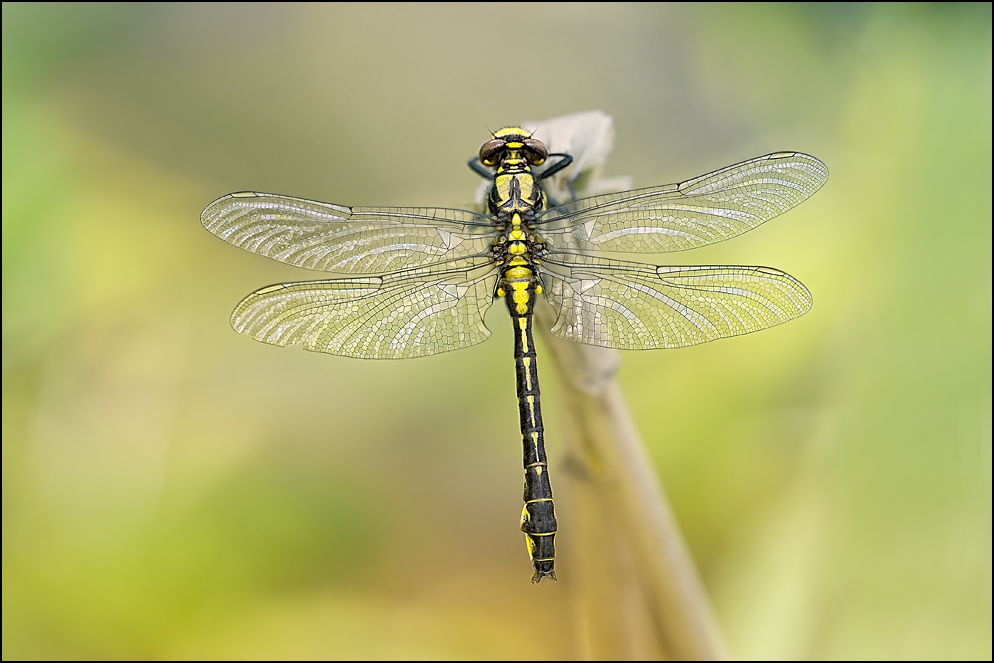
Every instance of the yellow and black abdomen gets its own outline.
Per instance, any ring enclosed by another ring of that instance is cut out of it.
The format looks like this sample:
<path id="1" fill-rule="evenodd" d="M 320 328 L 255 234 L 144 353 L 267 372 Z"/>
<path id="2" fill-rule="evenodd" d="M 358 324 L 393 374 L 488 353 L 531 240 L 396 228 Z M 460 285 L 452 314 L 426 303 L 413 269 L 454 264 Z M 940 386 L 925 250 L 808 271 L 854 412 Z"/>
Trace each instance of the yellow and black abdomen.
<path id="1" fill-rule="evenodd" d="M 557 528 L 552 492 L 544 443 L 544 432 L 535 348 L 532 331 L 533 312 L 536 299 L 541 287 L 532 267 L 524 258 L 512 258 L 502 272 L 499 294 L 504 297 L 513 321 L 515 336 L 516 385 L 523 446 L 524 480 L 524 506 L 521 526 L 534 567 L 533 582 L 539 582 L 544 575 L 557 579 L 554 570 L 554 539 Z"/>

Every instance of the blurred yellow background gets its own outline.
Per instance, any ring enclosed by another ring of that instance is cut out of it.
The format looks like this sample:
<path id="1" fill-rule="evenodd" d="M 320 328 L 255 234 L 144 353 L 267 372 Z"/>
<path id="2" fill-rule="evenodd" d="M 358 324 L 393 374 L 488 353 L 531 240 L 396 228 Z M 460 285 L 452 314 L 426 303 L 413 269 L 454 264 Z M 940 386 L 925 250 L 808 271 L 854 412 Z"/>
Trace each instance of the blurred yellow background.
<path id="1" fill-rule="evenodd" d="M 228 314 L 241 297 L 268 283 L 319 277 L 230 247 L 200 227 L 199 212 L 214 198 L 237 189 L 275 192 L 350 205 L 466 206 L 480 180 L 464 166 L 493 128 L 590 109 L 613 114 L 617 137 L 606 175 L 631 174 L 637 187 L 680 181 L 759 154 L 793 149 L 816 155 L 832 169 L 827 186 L 796 210 L 732 242 L 669 258 L 670 264 L 761 264 L 789 271 L 813 291 L 814 309 L 798 321 L 757 334 L 680 350 L 624 354 L 620 380 L 703 577 L 734 656 L 746 658 L 991 658 L 991 7 L 984 5 L 677 6 L 577 5 L 256 6 L 3 4 L 3 658 L 348 657 L 544 659 L 576 656 L 568 556 L 557 559 L 560 582 L 534 586 L 519 527 L 521 474 L 509 322 L 498 305 L 487 316 L 494 340 L 457 353 L 399 362 L 359 361 L 267 346 L 232 332 Z M 547 433 L 554 474 L 558 457 L 555 381 L 546 369 Z M 569 504 L 561 504 L 560 538 L 567 547 Z"/>

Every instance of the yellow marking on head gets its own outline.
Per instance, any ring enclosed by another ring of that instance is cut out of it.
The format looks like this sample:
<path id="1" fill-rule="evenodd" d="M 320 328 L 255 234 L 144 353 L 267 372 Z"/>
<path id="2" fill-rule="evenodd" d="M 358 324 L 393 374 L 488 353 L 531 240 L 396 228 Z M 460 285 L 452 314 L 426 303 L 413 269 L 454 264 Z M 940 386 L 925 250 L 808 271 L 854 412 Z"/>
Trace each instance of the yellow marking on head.
<path id="1" fill-rule="evenodd" d="M 512 126 L 501 129 L 492 134 L 494 139 L 506 136 L 530 136 L 531 134 L 520 127 L 516 127 Z"/>

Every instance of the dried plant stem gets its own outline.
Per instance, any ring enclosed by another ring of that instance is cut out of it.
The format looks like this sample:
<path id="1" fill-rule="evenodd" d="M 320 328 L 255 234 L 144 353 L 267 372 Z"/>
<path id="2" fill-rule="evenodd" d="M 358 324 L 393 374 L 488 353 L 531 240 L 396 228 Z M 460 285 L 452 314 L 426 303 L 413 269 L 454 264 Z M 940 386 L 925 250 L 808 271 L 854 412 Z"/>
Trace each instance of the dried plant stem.
<path id="1" fill-rule="evenodd" d="M 560 541 L 573 568 L 561 563 L 559 568 L 577 590 L 582 656 L 593 659 L 725 659 L 725 648 L 709 602 L 660 483 L 649 460 L 614 375 L 620 366 L 620 355 L 615 351 L 562 341 L 548 332 L 555 320 L 551 308 L 543 305 L 536 310 L 536 324 L 558 369 L 563 416 L 561 426 L 567 451 L 559 485 L 565 487 L 568 498 L 557 503 L 567 505 Z"/>

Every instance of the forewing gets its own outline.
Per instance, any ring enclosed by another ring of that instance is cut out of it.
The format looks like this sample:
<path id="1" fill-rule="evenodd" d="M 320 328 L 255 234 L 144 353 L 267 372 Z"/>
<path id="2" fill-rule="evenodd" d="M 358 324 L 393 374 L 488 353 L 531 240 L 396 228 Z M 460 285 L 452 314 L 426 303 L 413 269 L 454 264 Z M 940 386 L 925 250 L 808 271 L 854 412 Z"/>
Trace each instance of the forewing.
<path id="1" fill-rule="evenodd" d="M 354 208 L 273 194 L 244 192 L 227 195 L 212 202 L 202 213 L 202 223 L 209 231 L 235 246 L 289 264 L 315 270 L 354 274 L 372 274 L 433 264 L 454 259 L 477 256 L 488 250 L 493 229 L 486 217 L 465 210 L 414 208 Z"/>
<path id="2" fill-rule="evenodd" d="M 422 269 L 381 277 L 353 278 L 278 284 L 258 290 L 244 299 L 233 312 L 231 322 L 235 330 L 263 342 L 281 346 L 302 346 L 306 349 L 350 357 L 384 359 L 426 356 L 473 345 L 486 340 L 490 334 L 483 321 L 484 313 L 492 303 L 497 274 L 492 265 L 468 271 L 452 270 L 432 274 Z"/>
<path id="3" fill-rule="evenodd" d="M 645 349 L 681 347 L 752 332 L 780 324 L 805 313 L 811 306 L 811 295 L 801 283 L 786 273 L 764 267 L 724 266 L 655 266 L 602 259 L 590 256 L 570 256 L 566 260 L 543 260 L 542 278 L 544 295 L 557 312 L 557 320 L 552 330 L 555 335 L 566 340 L 619 349 Z"/>
<path id="4" fill-rule="evenodd" d="M 790 209 L 814 194 L 828 179 L 828 168 L 817 159 L 803 153 L 781 152 L 749 160 L 682 183 L 591 197 L 566 203 L 550 210 L 532 224 L 549 245 L 558 249 L 653 253 L 687 250 L 722 241 L 741 234 Z"/>

